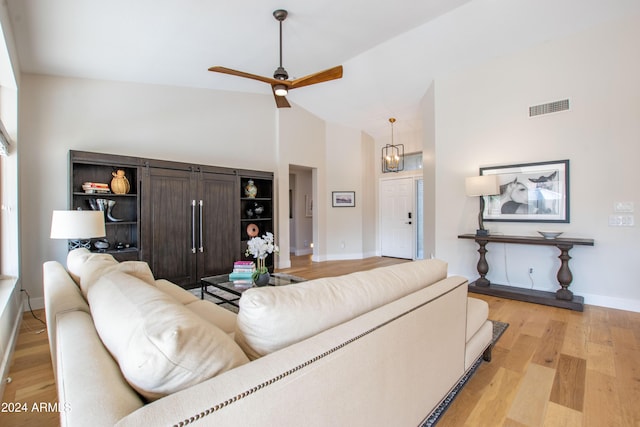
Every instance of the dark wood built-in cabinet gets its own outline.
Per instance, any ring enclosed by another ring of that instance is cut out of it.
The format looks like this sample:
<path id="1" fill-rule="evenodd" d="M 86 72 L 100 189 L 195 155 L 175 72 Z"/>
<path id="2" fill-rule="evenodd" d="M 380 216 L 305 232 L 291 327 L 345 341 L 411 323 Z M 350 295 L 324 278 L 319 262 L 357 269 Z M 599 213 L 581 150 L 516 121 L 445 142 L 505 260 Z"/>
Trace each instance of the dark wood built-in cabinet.
<path id="1" fill-rule="evenodd" d="M 110 178 L 112 170 L 123 169 L 130 180 L 132 189 L 128 196 L 102 195 L 97 197 L 116 198 L 116 207 L 123 200 L 121 211 L 115 211 L 114 215 L 131 215 L 131 220 L 115 225 L 108 224 L 107 237 L 110 243 L 128 242 L 130 255 L 125 259 L 138 259 L 148 262 L 156 278 L 164 278 L 185 287 L 197 285 L 202 277 L 231 272 L 234 260 L 246 258 L 244 254 L 247 240 L 246 227 L 252 221 L 259 226 L 261 235 L 267 231 L 273 232 L 273 174 L 269 172 L 237 170 L 229 168 L 71 151 L 71 162 L 73 189 L 73 208 L 91 209 L 84 199 L 92 197 L 81 192 L 81 181 L 96 180 L 106 174 Z M 249 179 L 254 180 L 258 189 L 257 198 L 250 200 L 244 197 L 244 187 Z M 255 208 L 254 203 L 260 204 L 264 210 L 259 217 L 248 218 L 248 209 Z M 107 250 L 123 260 L 122 252 L 111 248 Z M 85 162 L 85 158 L 91 158 L 91 162 Z"/>

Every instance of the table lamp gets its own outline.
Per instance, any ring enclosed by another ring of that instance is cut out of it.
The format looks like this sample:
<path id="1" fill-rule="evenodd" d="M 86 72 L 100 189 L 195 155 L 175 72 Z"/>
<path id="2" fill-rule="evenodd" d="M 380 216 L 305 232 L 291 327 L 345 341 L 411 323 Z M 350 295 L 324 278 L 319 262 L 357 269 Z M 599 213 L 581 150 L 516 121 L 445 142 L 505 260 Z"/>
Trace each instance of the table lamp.
<path id="1" fill-rule="evenodd" d="M 106 237 L 104 212 L 100 211 L 78 210 L 54 210 L 52 216 L 50 239 L 69 239 L 68 247 L 69 251 L 79 248 L 85 248 L 90 249 L 90 238 Z"/>
<path id="2" fill-rule="evenodd" d="M 467 196 L 480 196 L 480 210 L 478 216 L 478 221 L 479 227 L 476 232 L 476 236 L 485 236 L 489 235 L 489 231 L 484 228 L 483 219 L 483 215 L 485 207 L 485 203 L 484 196 L 487 196 L 500 194 L 500 189 L 497 175 L 485 175 L 481 176 L 468 177 L 465 182 L 466 192 Z"/>

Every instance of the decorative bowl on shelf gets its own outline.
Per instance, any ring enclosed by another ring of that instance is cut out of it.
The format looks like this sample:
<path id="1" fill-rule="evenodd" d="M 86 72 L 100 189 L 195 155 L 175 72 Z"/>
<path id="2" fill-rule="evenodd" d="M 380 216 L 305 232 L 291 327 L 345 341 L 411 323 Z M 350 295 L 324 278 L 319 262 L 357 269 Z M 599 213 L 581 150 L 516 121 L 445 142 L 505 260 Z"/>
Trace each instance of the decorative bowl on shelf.
<path id="1" fill-rule="evenodd" d="M 106 239 L 100 239 L 102 240 L 97 240 L 94 244 L 94 245 L 98 250 L 103 251 L 104 251 L 109 248 L 110 244 L 109 243 Z"/>
<path id="2" fill-rule="evenodd" d="M 546 239 L 554 239 L 563 234 L 563 232 L 553 231 L 538 231 L 538 233 L 544 237 Z"/>

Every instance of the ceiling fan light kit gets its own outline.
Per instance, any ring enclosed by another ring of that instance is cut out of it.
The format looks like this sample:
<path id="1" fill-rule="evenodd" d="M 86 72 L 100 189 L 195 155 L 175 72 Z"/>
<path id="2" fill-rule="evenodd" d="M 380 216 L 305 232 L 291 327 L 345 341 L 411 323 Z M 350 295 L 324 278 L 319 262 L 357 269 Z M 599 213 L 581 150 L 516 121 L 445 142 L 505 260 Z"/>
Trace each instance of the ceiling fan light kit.
<path id="1" fill-rule="evenodd" d="M 286 96 L 288 92 L 286 85 L 282 84 L 277 84 L 279 85 L 274 85 L 273 87 L 275 95 L 280 96 Z"/>
<path id="2" fill-rule="evenodd" d="M 279 23 L 280 43 L 279 42 L 280 61 L 279 66 L 274 73 L 273 78 L 265 77 L 223 67 L 219 66 L 209 67 L 209 71 L 242 77 L 264 82 L 271 85 L 277 108 L 289 108 L 290 104 L 285 97 L 291 89 L 307 86 L 341 78 L 343 73 L 342 65 L 292 80 L 288 80 L 289 76 L 287 72 L 282 65 L 282 23 L 288 15 L 287 10 L 277 9 L 272 14 Z"/>

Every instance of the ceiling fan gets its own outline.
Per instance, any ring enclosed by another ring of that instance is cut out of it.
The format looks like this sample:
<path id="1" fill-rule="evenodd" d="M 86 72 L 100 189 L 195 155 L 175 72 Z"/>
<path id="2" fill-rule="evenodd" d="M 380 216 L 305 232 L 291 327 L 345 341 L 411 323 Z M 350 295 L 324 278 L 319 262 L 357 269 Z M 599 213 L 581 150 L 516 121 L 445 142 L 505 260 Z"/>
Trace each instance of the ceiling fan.
<path id="1" fill-rule="evenodd" d="M 220 66 L 209 67 L 209 71 L 227 74 L 251 79 L 261 81 L 271 85 L 277 107 L 280 108 L 289 108 L 290 104 L 285 97 L 289 90 L 337 79 L 341 78 L 343 73 L 343 67 L 339 66 L 335 67 L 292 80 L 288 80 L 289 76 L 287 72 L 282 65 L 282 23 L 286 18 L 289 13 L 285 10 L 280 9 L 273 12 L 275 19 L 279 21 L 280 31 L 280 61 L 279 66 L 274 73 L 273 78 L 256 75 Z"/>

